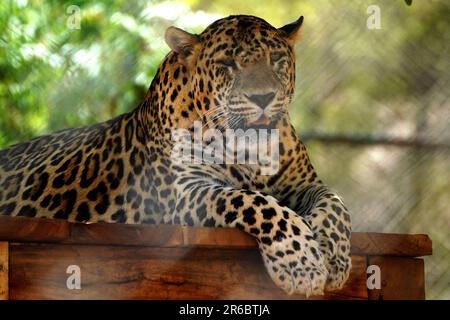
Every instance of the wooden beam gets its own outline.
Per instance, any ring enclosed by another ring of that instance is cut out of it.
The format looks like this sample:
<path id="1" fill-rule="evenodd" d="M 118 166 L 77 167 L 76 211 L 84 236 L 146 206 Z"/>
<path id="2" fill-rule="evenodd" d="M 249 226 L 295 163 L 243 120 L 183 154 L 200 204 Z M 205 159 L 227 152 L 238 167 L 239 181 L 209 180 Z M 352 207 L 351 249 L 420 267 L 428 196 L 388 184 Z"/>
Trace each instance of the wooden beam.
<path id="1" fill-rule="evenodd" d="M 369 300 L 421 300 L 425 299 L 424 259 L 394 257 L 369 257 L 368 261 L 368 265 L 375 265 L 379 267 L 381 272 L 381 288 L 377 289 L 369 290 Z"/>
<path id="2" fill-rule="evenodd" d="M 396 234 L 374 233 L 353 232 L 351 240 L 351 251 L 355 254 L 362 254 L 375 256 L 376 255 L 418 257 L 432 255 L 432 241 L 426 234 Z"/>
<path id="3" fill-rule="evenodd" d="M 351 250 L 352 254 L 361 255 L 379 255 L 417 257 L 424 256 L 432 255 L 432 244 L 431 240 L 427 235 L 421 234 L 393 234 L 353 232 L 351 240 Z M 193 227 L 183 227 L 183 237 L 185 246 L 201 246 L 212 247 L 216 246 L 227 247 L 243 247 L 251 248 L 257 246 L 256 241 L 249 235 L 237 229 L 217 228 L 217 229 Z"/>
<path id="4" fill-rule="evenodd" d="M 253 248 L 257 247 L 257 243 L 253 237 L 238 229 L 217 228 L 212 232 L 211 228 L 192 227 L 182 227 L 184 246 L 191 246 L 214 247 L 218 246 L 223 247 L 246 248 Z"/>
<path id="5" fill-rule="evenodd" d="M 49 219 L 43 219 L 19 217 L 0 216 L 0 241 L 3 240 L 34 242 L 60 242 L 70 237 L 70 223 L 66 221 Z"/>
<path id="6" fill-rule="evenodd" d="M 183 236 L 180 226 L 170 225 L 131 225 L 103 223 L 95 224 L 85 224 L 75 223 L 70 225 L 70 237 L 64 239 L 63 243 L 78 244 L 90 244 L 113 245 L 142 246 L 147 246 L 170 247 L 183 245 Z"/>
<path id="7" fill-rule="evenodd" d="M 0 300 L 9 300 L 9 250 L 9 246 L 8 242 L 0 242 Z"/>
<path id="8" fill-rule="evenodd" d="M 287 295 L 275 285 L 268 275 L 260 255 L 257 249 L 186 247 L 159 248 L 155 247 L 101 246 L 46 244 L 19 244 L 11 243 L 10 271 L 11 277 L 10 299 L 188 299 L 305 299 L 300 295 Z M 353 266 L 350 278 L 342 290 L 335 292 L 329 292 L 324 296 L 311 297 L 315 299 L 368 299 L 366 284 L 366 257 L 352 256 Z M 69 276 L 66 272 L 68 265 L 78 265 L 81 271 L 81 289 L 68 290 L 66 283 Z"/>
<path id="9" fill-rule="evenodd" d="M 248 248 L 255 248 L 257 244 L 253 237 L 237 229 L 217 228 L 181 227 L 177 225 L 132 225 L 99 223 L 95 224 L 70 223 L 66 221 L 17 217 L 0 216 L 0 241 L 59 243 L 72 244 L 89 244 L 169 247 L 180 246 L 194 246 Z M 362 255 L 380 255 L 418 257 L 432 255 L 432 243 L 428 235 L 367 233 L 353 232 L 351 242 L 351 250 L 353 254 Z"/>

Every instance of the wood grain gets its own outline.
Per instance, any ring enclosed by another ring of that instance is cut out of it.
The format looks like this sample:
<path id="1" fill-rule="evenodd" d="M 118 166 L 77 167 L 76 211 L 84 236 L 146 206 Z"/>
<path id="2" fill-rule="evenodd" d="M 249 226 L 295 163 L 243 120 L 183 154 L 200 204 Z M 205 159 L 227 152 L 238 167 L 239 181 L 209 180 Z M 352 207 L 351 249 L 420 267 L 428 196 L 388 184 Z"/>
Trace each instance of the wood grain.
<path id="1" fill-rule="evenodd" d="M 0 300 L 8 300 L 9 298 L 9 252 L 8 248 L 9 246 L 8 242 L 0 242 Z"/>
<path id="2" fill-rule="evenodd" d="M 370 257 L 368 264 L 380 266 L 381 272 L 381 290 L 369 290 L 369 300 L 421 300 L 425 299 L 424 261 L 422 259 L 395 257 Z"/>
<path id="3" fill-rule="evenodd" d="M 430 239 L 427 235 L 419 234 L 394 234 L 353 232 L 351 240 L 351 250 L 352 254 L 363 255 L 381 255 L 404 256 L 415 257 L 432 255 L 432 243 Z M 257 246 L 256 241 L 249 235 L 239 230 L 235 229 L 217 228 L 219 229 L 192 227 L 182 227 L 184 241 L 184 245 L 193 246 L 200 246 L 243 247 L 252 248 Z"/>
<path id="4" fill-rule="evenodd" d="M 211 229 L 213 228 L 190 227 L 182 227 L 183 239 L 184 246 L 221 247 L 250 248 L 256 248 L 257 246 L 256 240 L 251 236 L 240 230 L 236 229 L 219 228 Z"/>
<path id="5" fill-rule="evenodd" d="M 112 224 L 91 224 L 69 223 L 65 221 L 16 217 L 0 216 L 0 241 L 33 242 L 80 244 L 94 244 L 117 245 L 170 247 L 177 246 L 195 246 L 218 247 L 253 248 L 257 246 L 256 241 L 251 237 L 240 230 L 223 228 L 211 228 L 183 227 L 172 225 L 134 225 Z M 354 232 L 351 239 L 352 253 L 359 255 L 384 255 L 418 257 L 432 254 L 432 243 L 427 235 L 366 233 Z"/>
<path id="6" fill-rule="evenodd" d="M 120 245 L 143 246 L 151 246 L 170 247 L 183 245 L 183 235 L 180 227 L 171 225 L 145 226 L 147 225 L 125 225 L 101 223 L 97 224 L 85 224 L 73 223 L 71 226 L 70 238 L 64 239 L 64 243 L 81 244 L 93 244 Z"/>
<path id="7" fill-rule="evenodd" d="M 427 256 L 432 254 L 432 241 L 426 234 L 397 234 L 375 233 L 371 233 L 353 232 L 351 241 L 352 249 L 352 253 L 356 254 L 377 255 L 405 256 L 414 257 Z"/>
<path id="8" fill-rule="evenodd" d="M 32 218 L 18 217 L 0 216 L 0 240 L 36 242 L 61 242 L 70 237 L 70 222 L 60 220 L 44 219 Z"/>
<path id="9" fill-rule="evenodd" d="M 17 299 L 303 299 L 303 296 L 289 296 L 275 286 L 266 272 L 257 249 L 183 247 L 167 248 L 69 245 L 45 244 L 11 244 L 10 257 L 10 272 L 11 276 L 10 299 Z M 320 299 L 367 299 L 366 278 L 366 257 L 354 256 L 351 277 L 343 290 L 333 293 L 328 293 L 323 297 L 313 297 Z M 67 277 L 66 270 L 68 266 L 75 264 L 81 268 L 81 290 L 69 290 L 66 286 Z"/>

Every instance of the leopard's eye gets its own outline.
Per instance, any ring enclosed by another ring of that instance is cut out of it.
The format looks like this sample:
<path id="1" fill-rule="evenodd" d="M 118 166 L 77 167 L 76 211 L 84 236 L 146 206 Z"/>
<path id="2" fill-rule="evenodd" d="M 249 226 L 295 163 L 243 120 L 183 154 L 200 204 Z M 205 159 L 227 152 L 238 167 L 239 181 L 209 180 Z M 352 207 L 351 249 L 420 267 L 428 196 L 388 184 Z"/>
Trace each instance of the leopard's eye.
<path id="1" fill-rule="evenodd" d="M 234 70 L 238 69 L 236 64 L 233 60 L 229 59 L 223 60 L 218 60 L 217 63 L 223 67 L 232 68 Z"/>
<path id="2" fill-rule="evenodd" d="M 272 63 L 274 63 L 280 60 L 283 56 L 281 52 L 274 52 L 270 54 L 270 59 Z"/>

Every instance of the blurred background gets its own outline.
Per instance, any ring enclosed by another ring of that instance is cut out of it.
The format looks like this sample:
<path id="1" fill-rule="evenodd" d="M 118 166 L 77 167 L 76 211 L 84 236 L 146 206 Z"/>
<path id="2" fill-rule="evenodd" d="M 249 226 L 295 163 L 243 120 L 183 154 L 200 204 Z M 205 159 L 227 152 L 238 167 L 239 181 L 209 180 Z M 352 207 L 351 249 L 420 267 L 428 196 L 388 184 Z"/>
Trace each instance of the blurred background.
<path id="1" fill-rule="evenodd" d="M 164 29 L 173 24 L 192 32 L 200 32 L 214 20 L 232 14 L 249 14 L 259 16 L 278 27 L 297 19 L 300 14 L 305 16 L 302 39 L 297 46 L 297 94 L 290 110 L 292 121 L 308 148 L 312 161 L 323 180 L 343 197 L 352 213 L 354 230 L 399 233 L 426 233 L 433 239 L 434 255 L 426 259 L 426 293 L 428 299 L 450 299 L 450 25 L 450 1 L 414 0 L 411 6 L 402 0 L 343 1 L 307 0 L 298 1 L 220 0 L 215 1 L 197 0 L 174 1 L 124 0 L 100 1 L 2 0 L 0 7 L 0 148 L 50 132 L 69 127 L 77 127 L 103 121 L 133 109 L 143 97 L 161 60 L 169 50 L 163 41 Z"/>

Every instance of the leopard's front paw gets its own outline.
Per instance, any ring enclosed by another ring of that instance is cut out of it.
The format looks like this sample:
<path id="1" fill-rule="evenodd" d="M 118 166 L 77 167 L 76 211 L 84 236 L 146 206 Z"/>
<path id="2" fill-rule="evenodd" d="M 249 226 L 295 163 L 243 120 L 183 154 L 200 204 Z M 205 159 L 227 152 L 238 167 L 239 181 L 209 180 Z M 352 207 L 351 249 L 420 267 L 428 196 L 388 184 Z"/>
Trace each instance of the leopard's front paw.
<path id="1" fill-rule="evenodd" d="M 319 245 L 313 238 L 313 234 L 305 224 L 299 219 L 295 219 L 296 222 L 288 224 L 287 231 L 279 232 L 271 243 L 259 241 L 259 246 L 268 272 L 275 284 L 289 294 L 300 294 L 308 296 L 315 295 L 323 295 L 328 274 L 324 258 L 319 249 Z"/>
<path id="2" fill-rule="evenodd" d="M 352 265 L 350 254 L 350 240 L 340 240 L 336 246 L 336 250 L 332 256 L 326 257 L 326 261 L 328 273 L 328 277 L 326 285 L 326 290 L 329 291 L 338 290 L 342 289 L 347 280 L 349 276 Z"/>
<path id="3" fill-rule="evenodd" d="M 342 289 L 348 278 L 350 273 L 351 267 L 351 261 L 350 257 L 338 257 L 335 259 L 330 261 L 328 269 L 329 273 L 326 285 L 326 290 L 329 291 L 339 290 Z"/>
<path id="4" fill-rule="evenodd" d="M 325 259 L 325 263 L 328 271 L 328 277 L 326 286 L 326 290 L 330 291 L 342 289 L 349 276 L 351 268 L 350 246 L 351 228 L 351 221 L 347 210 L 340 199 L 336 196 L 329 202 L 321 204 L 321 206 L 312 211 L 307 220 L 315 235 L 315 239 L 319 243 L 321 252 Z"/>

